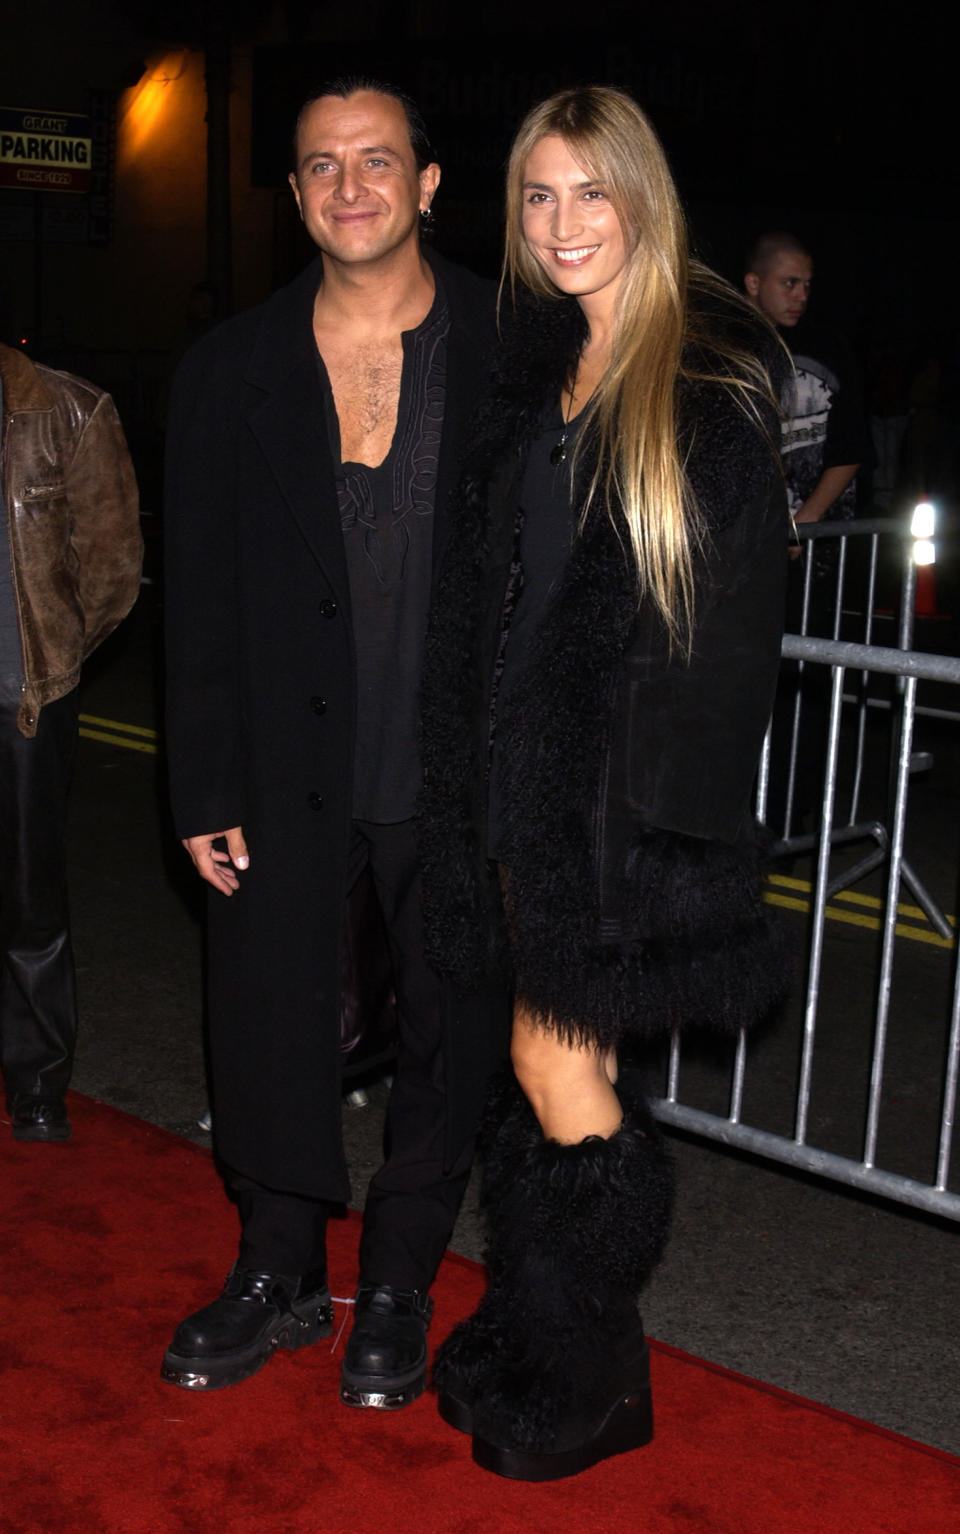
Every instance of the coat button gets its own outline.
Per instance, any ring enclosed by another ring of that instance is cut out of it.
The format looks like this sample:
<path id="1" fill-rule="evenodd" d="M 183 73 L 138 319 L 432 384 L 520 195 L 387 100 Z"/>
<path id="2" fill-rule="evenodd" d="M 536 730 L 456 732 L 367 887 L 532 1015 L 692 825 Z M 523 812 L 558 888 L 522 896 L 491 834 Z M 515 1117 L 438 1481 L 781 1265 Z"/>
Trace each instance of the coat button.
<path id="1" fill-rule="evenodd" d="M 307 797 L 307 801 L 311 808 L 316 811 L 322 809 L 324 801 L 322 795 L 316 791 L 311 791 Z"/>
<path id="2" fill-rule="evenodd" d="M 327 702 L 323 697 L 317 696 L 313 696 L 310 700 L 310 706 L 313 712 L 318 715 L 324 715 L 327 709 Z"/>
<path id="3" fill-rule="evenodd" d="M 335 617 L 337 612 L 337 605 L 335 601 L 331 599 L 324 599 L 319 604 L 319 611 L 322 616 L 327 619 L 331 619 Z"/>

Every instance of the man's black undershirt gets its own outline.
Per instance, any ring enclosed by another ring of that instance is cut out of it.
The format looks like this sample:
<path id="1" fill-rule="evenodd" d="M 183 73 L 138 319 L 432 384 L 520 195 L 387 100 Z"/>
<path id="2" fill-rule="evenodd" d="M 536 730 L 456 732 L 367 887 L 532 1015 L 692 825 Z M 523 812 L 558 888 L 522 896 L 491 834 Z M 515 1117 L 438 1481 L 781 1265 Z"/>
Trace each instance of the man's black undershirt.
<path id="1" fill-rule="evenodd" d="M 431 587 L 434 504 L 446 390 L 446 351 L 450 320 L 446 302 L 438 283 L 433 307 L 418 328 L 403 333 L 403 363 L 395 435 L 384 461 L 376 467 L 340 461 L 339 423 L 322 360 L 329 436 L 336 470 L 337 492 L 350 584 L 357 678 L 357 726 L 354 765 L 353 818 L 386 825 L 411 818 L 421 780 L 418 737 L 418 692 Z"/>

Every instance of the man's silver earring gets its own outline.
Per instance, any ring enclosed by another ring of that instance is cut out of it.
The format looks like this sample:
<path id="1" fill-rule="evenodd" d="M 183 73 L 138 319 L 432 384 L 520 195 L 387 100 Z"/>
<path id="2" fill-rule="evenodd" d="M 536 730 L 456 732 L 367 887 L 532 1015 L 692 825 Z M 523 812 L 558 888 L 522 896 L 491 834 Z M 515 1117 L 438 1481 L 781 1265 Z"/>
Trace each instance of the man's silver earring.
<path id="1" fill-rule="evenodd" d="M 435 226 L 435 221 L 432 207 L 428 205 L 428 207 L 419 211 L 421 231 L 426 234 L 432 232 Z"/>

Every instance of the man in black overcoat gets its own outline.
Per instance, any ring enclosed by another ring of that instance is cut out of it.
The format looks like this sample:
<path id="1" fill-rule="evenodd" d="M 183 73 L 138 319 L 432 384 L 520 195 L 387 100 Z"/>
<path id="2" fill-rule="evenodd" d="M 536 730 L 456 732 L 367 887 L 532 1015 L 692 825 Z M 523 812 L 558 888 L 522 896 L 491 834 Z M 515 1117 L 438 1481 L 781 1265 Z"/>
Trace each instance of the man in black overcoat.
<path id="1" fill-rule="evenodd" d="M 419 780 L 417 689 L 428 607 L 465 428 L 494 340 L 494 287 L 420 247 L 418 219 L 427 214 L 440 177 L 416 108 L 389 87 L 347 80 L 326 88 L 300 112 L 291 182 L 302 219 L 321 254 L 305 272 L 261 307 L 232 319 L 203 338 L 181 363 L 171 402 L 166 516 L 170 767 L 176 831 L 207 884 L 210 1055 L 216 1150 L 243 1222 L 239 1254 L 221 1296 L 182 1322 L 164 1359 L 164 1378 L 188 1388 L 215 1388 L 244 1380 L 283 1346 L 296 1348 L 331 1331 L 324 1242 L 328 1205 L 350 1197 L 339 1117 L 339 945 L 345 896 L 369 867 L 385 920 L 398 1000 L 399 1049 L 387 1120 L 385 1163 L 372 1179 L 365 1209 L 354 1325 L 343 1363 L 342 1400 L 357 1406 L 398 1407 L 415 1398 L 425 1381 L 430 1285 L 450 1234 L 468 1173 L 474 1127 L 493 1043 L 508 1014 L 494 999 L 458 994 L 438 980 L 423 958 L 419 868 L 412 821 Z"/>

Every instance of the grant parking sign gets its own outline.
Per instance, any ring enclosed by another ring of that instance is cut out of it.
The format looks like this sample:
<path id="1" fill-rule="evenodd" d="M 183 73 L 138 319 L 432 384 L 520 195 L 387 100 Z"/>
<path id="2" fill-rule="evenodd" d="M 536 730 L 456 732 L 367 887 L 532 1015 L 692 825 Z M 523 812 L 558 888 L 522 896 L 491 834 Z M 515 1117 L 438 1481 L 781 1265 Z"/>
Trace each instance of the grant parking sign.
<path id="1" fill-rule="evenodd" d="M 91 183 L 91 122 L 88 116 L 41 109 L 0 108 L 0 187 L 51 192 L 88 193 Z"/>

